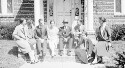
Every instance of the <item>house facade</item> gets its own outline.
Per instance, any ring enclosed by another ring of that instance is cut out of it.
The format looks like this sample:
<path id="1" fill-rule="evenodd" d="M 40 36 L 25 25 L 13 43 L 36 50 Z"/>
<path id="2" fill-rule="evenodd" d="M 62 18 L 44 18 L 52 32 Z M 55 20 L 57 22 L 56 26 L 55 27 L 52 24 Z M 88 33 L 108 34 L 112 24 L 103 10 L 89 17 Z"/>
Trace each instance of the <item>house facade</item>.
<path id="1" fill-rule="evenodd" d="M 54 20 L 55 21 L 57 26 L 59 27 L 62 26 L 62 21 L 65 19 L 67 19 L 69 23 L 70 27 L 71 26 L 75 16 L 78 16 L 82 21 L 85 26 L 88 33 L 93 34 L 95 29 L 97 28 L 99 24 L 98 21 L 98 17 L 102 17 L 102 16 L 106 18 L 109 25 L 116 24 L 124 24 L 125 20 L 125 10 L 124 8 L 125 4 L 125 0 L 0 0 L 0 24 L 3 25 L 4 25 L 8 23 L 12 23 L 17 21 L 21 18 L 30 18 L 34 20 L 37 27 L 38 23 L 38 19 L 43 18 L 45 22 L 45 23 L 49 25 L 50 20 Z"/>

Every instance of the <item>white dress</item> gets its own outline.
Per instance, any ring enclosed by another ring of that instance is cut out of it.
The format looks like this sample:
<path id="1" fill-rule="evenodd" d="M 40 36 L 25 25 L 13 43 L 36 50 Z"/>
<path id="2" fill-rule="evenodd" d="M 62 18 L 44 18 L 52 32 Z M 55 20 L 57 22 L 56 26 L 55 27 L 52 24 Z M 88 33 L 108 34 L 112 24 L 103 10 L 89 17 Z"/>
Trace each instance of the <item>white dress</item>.
<path id="1" fill-rule="evenodd" d="M 58 45 L 59 39 L 58 34 L 59 30 L 55 25 L 51 30 L 49 26 L 47 29 L 48 38 L 49 46 L 52 52 L 52 56 L 55 55 L 55 48 L 57 48 L 57 43 Z"/>

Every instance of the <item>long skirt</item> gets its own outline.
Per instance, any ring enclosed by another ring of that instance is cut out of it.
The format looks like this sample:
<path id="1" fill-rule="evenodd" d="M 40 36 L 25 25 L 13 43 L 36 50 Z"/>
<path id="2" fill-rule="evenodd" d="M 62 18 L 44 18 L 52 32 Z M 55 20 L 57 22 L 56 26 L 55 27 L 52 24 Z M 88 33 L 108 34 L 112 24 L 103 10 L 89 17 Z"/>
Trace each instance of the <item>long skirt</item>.
<path id="1" fill-rule="evenodd" d="M 88 63 L 87 54 L 85 50 L 86 49 L 82 49 L 78 48 L 75 50 L 75 56 L 76 62 L 85 63 L 85 64 Z"/>
<path id="2" fill-rule="evenodd" d="M 27 40 L 17 40 L 16 42 L 21 51 L 21 52 L 26 53 L 28 53 L 32 51 L 29 43 Z"/>

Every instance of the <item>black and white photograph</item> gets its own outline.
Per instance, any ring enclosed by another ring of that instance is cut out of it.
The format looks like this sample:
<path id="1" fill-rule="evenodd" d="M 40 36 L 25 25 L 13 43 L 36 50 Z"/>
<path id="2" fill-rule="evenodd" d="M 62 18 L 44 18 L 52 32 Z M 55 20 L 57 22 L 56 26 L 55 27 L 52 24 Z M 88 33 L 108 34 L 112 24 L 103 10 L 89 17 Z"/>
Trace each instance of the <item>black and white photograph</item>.
<path id="1" fill-rule="evenodd" d="M 125 7 L 125 0 L 0 0 L 0 68 L 124 68 L 125 66 Z"/>

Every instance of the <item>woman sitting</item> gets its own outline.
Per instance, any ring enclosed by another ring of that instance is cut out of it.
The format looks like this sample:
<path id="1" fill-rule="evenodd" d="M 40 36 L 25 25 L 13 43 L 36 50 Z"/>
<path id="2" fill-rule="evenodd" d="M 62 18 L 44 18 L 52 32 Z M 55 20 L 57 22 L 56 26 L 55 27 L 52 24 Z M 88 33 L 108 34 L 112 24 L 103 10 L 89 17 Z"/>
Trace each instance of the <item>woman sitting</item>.
<path id="1" fill-rule="evenodd" d="M 48 38 L 49 46 L 51 50 L 51 55 L 53 58 L 56 54 L 55 55 L 55 50 L 57 47 L 58 41 L 59 43 L 59 39 L 58 35 L 59 29 L 55 26 L 55 22 L 54 21 L 50 21 L 50 25 L 47 29 Z"/>
<path id="2" fill-rule="evenodd" d="M 26 24 L 27 24 L 26 20 L 22 18 L 20 21 L 20 25 L 16 26 L 15 31 L 14 29 L 13 35 L 15 39 L 17 44 L 18 44 L 18 46 L 23 53 L 28 53 L 31 61 L 31 65 L 33 63 L 35 63 L 35 55 L 34 57 L 35 53 L 34 55 L 34 50 L 32 50 L 31 45 L 28 40 L 29 40 L 27 37 L 27 28 Z"/>

